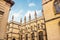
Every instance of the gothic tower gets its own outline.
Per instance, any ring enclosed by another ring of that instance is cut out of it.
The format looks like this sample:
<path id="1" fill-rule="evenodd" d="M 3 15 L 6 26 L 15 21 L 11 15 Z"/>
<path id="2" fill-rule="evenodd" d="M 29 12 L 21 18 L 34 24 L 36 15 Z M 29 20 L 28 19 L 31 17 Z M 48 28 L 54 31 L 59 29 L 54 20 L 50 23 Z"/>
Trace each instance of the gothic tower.
<path id="1" fill-rule="evenodd" d="M 8 21 L 7 23 L 8 19 L 9 11 L 10 11 L 12 6 L 13 6 L 14 2 L 11 0 L 0 0 L 0 40 L 5 40 L 6 39 L 6 35 L 7 31 L 6 33 L 7 27 L 7 25 Z"/>
<path id="2" fill-rule="evenodd" d="M 48 40 L 60 40 L 60 0 L 42 0 L 43 12 L 43 17 L 44 15 L 46 25 L 47 33 Z"/>

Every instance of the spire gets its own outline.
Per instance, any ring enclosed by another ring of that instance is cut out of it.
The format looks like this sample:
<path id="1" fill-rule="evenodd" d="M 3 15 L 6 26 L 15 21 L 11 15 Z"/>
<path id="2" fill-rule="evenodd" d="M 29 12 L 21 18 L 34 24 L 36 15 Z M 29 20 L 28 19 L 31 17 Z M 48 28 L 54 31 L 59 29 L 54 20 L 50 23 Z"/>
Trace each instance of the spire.
<path id="1" fill-rule="evenodd" d="M 35 20 L 37 18 L 37 14 L 35 10 Z"/>
<path id="2" fill-rule="evenodd" d="M 24 18 L 24 23 L 26 23 L 26 15 Z"/>
<path id="3" fill-rule="evenodd" d="M 14 19 L 14 14 L 12 17 L 12 22 Z"/>
<path id="4" fill-rule="evenodd" d="M 31 21 L 31 14 L 29 14 L 29 21 Z"/>
<path id="5" fill-rule="evenodd" d="M 22 17 L 20 20 L 20 24 L 22 24 Z"/>

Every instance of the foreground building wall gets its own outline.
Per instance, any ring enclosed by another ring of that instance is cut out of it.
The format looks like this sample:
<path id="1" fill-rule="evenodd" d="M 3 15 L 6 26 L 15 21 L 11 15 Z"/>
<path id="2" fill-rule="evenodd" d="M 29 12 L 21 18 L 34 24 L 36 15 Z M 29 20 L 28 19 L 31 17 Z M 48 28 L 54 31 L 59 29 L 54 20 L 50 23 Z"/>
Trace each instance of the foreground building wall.
<path id="1" fill-rule="evenodd" d="M 5 0 L 0 0 L 0 40 L 4 40 L 6 37 L 6 36 L 7 26 L 6 28 L 8 21 L 7 23 L 8 19 L 8 15 L 12 5 L 15 4 L 10 0 L 11 1 Z"/>
<path id="2" fill-rule="evenodd" d="M 46 27 L 48 40 L 60 40 L 60 7 L 59 3 L 60 5 L 60 0 L 43 0 L 43 15 L 45 19 Z"/>

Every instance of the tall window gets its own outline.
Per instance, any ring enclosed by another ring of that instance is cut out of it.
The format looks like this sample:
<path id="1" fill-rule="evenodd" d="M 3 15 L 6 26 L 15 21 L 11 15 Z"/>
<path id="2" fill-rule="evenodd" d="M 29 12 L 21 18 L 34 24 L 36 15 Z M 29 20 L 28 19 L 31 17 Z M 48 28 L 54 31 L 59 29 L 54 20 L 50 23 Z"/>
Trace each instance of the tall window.
<path id="1" fill-rule="evenodd" d="M 26 34 L 26 40 L 28 40 L 28 34 Z"/>
<path id="2" fill-rule="evenodd" d="M 21 40 L 22 40 L 22 34 L 21 36 Z"/>
<path id="3" fill-rule="evenodd" d="M 34 31 L 31 35 L 32 40 L 34 40 Z"/>
<path id="4" fill-rule="evenodd" d="M 43 32 L 41 32 L 43 31 L 39 32 L 39 40 L 44 40 L 43 37 Z"/>
<path id="5" fill-rule="evenodd" d="M 60 0 L 55 0 L 54 2 L 54 6 L 56 10 L 56 13 L 60 13 Z"/>

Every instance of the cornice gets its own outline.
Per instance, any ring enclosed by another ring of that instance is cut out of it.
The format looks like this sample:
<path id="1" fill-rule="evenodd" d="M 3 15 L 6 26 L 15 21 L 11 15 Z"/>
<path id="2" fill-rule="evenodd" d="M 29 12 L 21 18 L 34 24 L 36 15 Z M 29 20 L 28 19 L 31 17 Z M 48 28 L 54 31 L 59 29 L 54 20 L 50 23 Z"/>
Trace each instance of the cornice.
<path id="1" fill-rule="evenodd" d="M 53 18 L 49 20 L 44 21 L 46 22 L 49 22 L 57 19 L 60 18 L 60 17 L 55 17 L 57 18 Z"/>
<path id="2" fill-rule="evenodd" d="M 13 6 L 15 2 L 11 0 L 3 0 L 5 1 L 10 4 L 12 5 L 10 6 Z"/>

